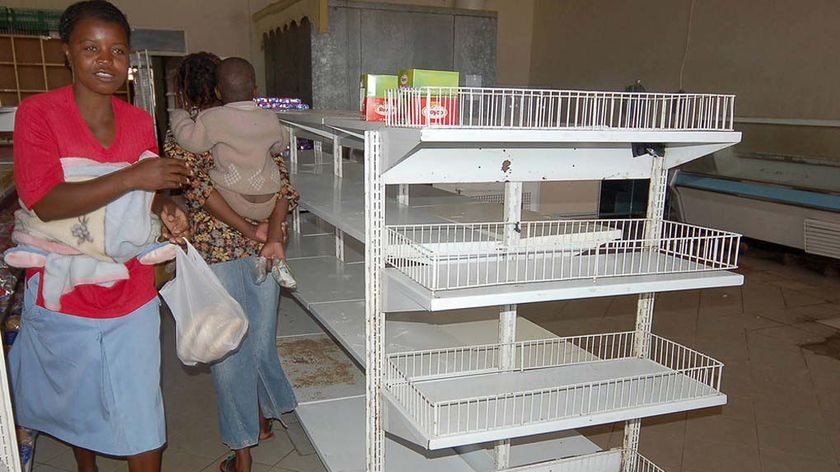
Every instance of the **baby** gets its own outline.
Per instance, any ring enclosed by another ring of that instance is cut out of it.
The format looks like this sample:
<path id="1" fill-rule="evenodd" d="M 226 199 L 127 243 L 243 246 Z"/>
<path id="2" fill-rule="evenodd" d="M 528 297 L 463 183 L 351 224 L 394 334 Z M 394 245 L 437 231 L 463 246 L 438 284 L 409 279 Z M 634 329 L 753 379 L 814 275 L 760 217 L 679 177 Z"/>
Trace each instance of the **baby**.
<path id="1" fill-rule="evenodd" d="M 281 153 L 289 144 L 289 136 L 273 112 L 259 108 L 252 99 L 256 96 L 255 72 L 252 65 L 245 59 L 234 57 L 223 60 L 218 66 L 216 94 L 224 106 L 207 109 L 199 113 L 193 121 L 187 111 L 180 109 L 173 111 L 170 117 L 171 127 L 175 140 L 186 150 L 197 153 L 212 151 L 215 167 L 208 172 L 216 190 L 234 212 L 242 217 L 259 222 L 268 219 L 271 227 L 278 192 L 282 184 L 279 170 L 271 155 Z M 272 273 L 282 287 L 294 288 L 295 283 L 283 259 L 274 259 Z M 256 266 L 258 284 L 265 278 L 265 259 L 259 259 Z"/>

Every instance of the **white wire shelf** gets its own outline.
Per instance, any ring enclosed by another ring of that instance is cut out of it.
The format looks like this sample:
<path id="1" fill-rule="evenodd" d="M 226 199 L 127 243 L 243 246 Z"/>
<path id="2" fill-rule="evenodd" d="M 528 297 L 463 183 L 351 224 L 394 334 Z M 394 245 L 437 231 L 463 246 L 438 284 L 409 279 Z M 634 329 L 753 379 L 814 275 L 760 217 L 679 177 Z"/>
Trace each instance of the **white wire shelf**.
<path id="1" fill-rule="evenodd" d="M 720 391 L 723 364 L 713 358 L 652 334 L 649 355 L 643 358 L 633 355 L 634 343 L 642 341 L 634 332 L 613 333 L 518 342 L 513 345 L 513 369 L 501 370 L 501 357 L 507 345 L 493 344 L 389 354 L 387 361 L 384 389 L 391 405 L 415 427 L 415 436 L 407 438 L 425 447 L 435 449 L 568 429 L 720 405 L 727 399 Z"/>
<path id="2" fill-rule="evenodd" d="M 508 469 L 504 472 L 621 472 L 625 471 L 642 472 L 663 472 L 665 471 L 637 452 L 621 449 L 612 449 L 610 450 L 538 464 Z"/>
<path id="3" fill-rule="evenodd" d="M 731 131 L 734 123 L 734 95 L 713 94 L 659 93 L 494 88 L 455 88 L 430 87 L 426 88 L 401 88 L 387 91 L 387 99 L 395 112 L 386 116 L 386 125 L 398 127 L 441 127 L 519 129 L 601 129 Z"/>
<path id="4" fill-rule="evenodd" d="M 386 262 L 428 290 L 446 290 L 510 284 L 628 276 L 653 275 L 725 270 L 737 268 L 740 235 L 671 221 L 636 219 L 617 220 L 578 220 L 507 223 L 398 225 L 387 227 Z M 505 238 L 505 232 L 516 236 Z"/>

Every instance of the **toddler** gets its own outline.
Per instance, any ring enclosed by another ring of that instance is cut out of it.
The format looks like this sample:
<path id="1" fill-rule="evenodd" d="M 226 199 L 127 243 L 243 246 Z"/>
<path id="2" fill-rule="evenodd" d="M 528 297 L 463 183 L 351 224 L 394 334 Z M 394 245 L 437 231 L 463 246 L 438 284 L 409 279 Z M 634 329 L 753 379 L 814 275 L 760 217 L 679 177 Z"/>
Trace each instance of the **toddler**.
<path id="1" fill-rule="evenodd" d="M 252 65 L 245 59 L 235 57 L 222 60 L 217 69 L 217 85 L 215 93 L 224 105 L 199 112 L 194 121 L 186 110 L 180 109 L 173 111 L 170 117 L 170 124 L 175 140 L 186 150 L 196 153 L 212 151 L 215 167 L 208 172 L 215 189 L 233 211 L 241 217 L 260 222 L 269 219 L 269 226 L 275 224 L 271 220 L 277 200 L 276 195 L 282 185 L 280 173 L 273 159 L 273 154 L 280 154 L 289 144 L 289 136 L 273 112 L 259 108 L 253 100 L 256 95 L 255 71 Z M 295 282 L 282 256 L 273 260 L 272 274 L 281 286 L 294 289 Z M 258 283 L 265 279 L 266 261 L 262 257 L 257 260 L 255 268 Z"/>

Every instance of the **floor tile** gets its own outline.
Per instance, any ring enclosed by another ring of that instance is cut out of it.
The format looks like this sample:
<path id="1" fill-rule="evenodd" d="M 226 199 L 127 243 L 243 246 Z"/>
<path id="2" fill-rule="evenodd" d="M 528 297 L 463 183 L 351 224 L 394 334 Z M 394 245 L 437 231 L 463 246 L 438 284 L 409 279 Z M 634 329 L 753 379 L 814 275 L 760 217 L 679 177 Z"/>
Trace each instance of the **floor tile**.
<path id="1" fill-rule="evenodd" d="M 815 409 L 812 405 L 805 406 L 792 402 L 786 401 L 771 400 L 759 397 L 755 401 L 755 414 L 756 418 L 755 423 L 759 425 L 769 425 L 784 426 L 811 431 L 820 432 L 827 432 L 831 429 L 824 419 L 823 415 L 819 409 Z"/>
<path id="2" fill-rule="evenodd" d="M 190 470 L 195 471 L 199 471 L 216 464 L 215 458 L 209 458 L 204 455 L 200 455 L 178 450 L 171 450 L 167 449 L 163 455 L 162 466 L 162 472 L 178 472 Z"/>
<path id="3" fill-rule="evenodd" d="M 301 455 L 293 451 L 279 462 L 272 471 L 278 471 L 285 470 L 297 472 L 326 472 L 326 470 L 316 454 Z"/>
<path id="4" fill-rule="evenodd" d="M 40 463 L 36 461 L 33 464 L 31 471 L 34 472 L 72 472 L 72 471 L 64 469 L 57 468 L 52 466 Z"/>
<path id="5" fill-rule="evenodd" d="M 277 425 L 274 429 L 275 437 L 266 441 L 261 441 L 259 445 L 251 449 L 253 462 L 270 466 L 274 466 L 295 449 L 295 447 L 285 429 Z"/>
<path id="6" fill-rule="evenodd" d="M 724 288 L 719 288 L 702 290 L 699 307 L 700 314 L 714 314 L 718 315 L 742 313 L 744 309 L 741 296 L 741 292 L 739 287 L 728 287 Z"/>
<path id="7" fill-rule="evenodd" d="M 36 439 L 35 446 L 35 454 L 34 458 L 36 462 L 46 463 L 60 454 L 69 449 L 69 446 L 45 434 L 39 434 Z"/>
<path id="8" fill-rule="evenodd" d="M 290 440 L 298 454 L 307 455 L 315 454 L 315 450 L 308 438 L 300 423 L 294 423 L 289 425 L 288 430 L 286 431 Z"/>
<path id="9" fill-rule="evenodd" d="M 771 450 L 811 459 L 823 461 L 833 460 L 836 458 L 832 439 L 824 433 L 810 431 L 783 426 L 771 425 L 758 425 L 759 451 Z"/>
<path id="10" fill-rule="evenodd" d="M 813 305 L 823 304 L 829 301 L 825 298 L 793 289 L 782 287 L 782 294 L 784 298 L 785 304 L 788 307 L 793 307 Z"/>
<path id="11" fill-rule="evenodd" d="M 785 307 L 785 300 L 782 294 L 782 288 L 773 285 L 760 282 L 751 283 L 751 277 L 746 277 L 745 284 L 741 289 L 744 312 L 748 313 L 763 309 L 771 309 Z"/>
<path id="12" fill-rule="evenodd" d="M 759 453 L 757 449 L 746 448 L 737 444 L 725 444 L 700 440 L 686 442 L 684 452 L 682 467 L 684 471 L 723 472 L 762 472 Z"/>
<path id="13" fill-rule="evenodd" d="M 729 394 L 727 397 L 727 403 L 720 407 L 704 410 L 699 410 L 699 412 L 710 411 L 728 418 L 738 419 L 746 421 L 755 421 L 756 417 L 755 408 L 753 399 Z M 692 415 L 690 411 L 688 415 Z"/>
<path id="14" fill-rule="evenodd" d="M 840 472 L 840 466 L 837 461 L 817 459 L 796 455 L 774 450 L 762 450 L 761 454 L 762 472 Z"/>
<path id="15" fill-rule="evenodd" d="M 736 444 L 751 449 L 758 449 L 758 442 L 755 421 L 732 418 L 719 415 L 711 415 L 704 417 L 694 417 L 686 423 L 686 442 L 707 441 L 732 445 Z"/>

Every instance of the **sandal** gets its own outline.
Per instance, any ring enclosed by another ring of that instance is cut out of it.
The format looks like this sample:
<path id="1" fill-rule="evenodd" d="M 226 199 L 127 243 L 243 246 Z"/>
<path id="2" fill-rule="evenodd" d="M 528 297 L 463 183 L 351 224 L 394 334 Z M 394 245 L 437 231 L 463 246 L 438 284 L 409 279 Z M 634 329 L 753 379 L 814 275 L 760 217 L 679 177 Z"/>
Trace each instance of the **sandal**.
<path id="1" fill-rule="evenodd" d="M 265 434 L 261 431 L 259 435 L 259 441 L 265 441 L 273 439 L 275 435 L 273 431 L 272 432 L 273 426 L 273 422 L 270 418 L 267 421 L 267 428 Z"/>
<path id="2" fill-rule="evenodd" d="M 220 472 L 236 472 L 236 457 L 235 453 L 231 452 L 219 465 Z"/>

